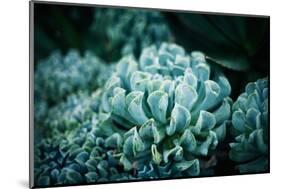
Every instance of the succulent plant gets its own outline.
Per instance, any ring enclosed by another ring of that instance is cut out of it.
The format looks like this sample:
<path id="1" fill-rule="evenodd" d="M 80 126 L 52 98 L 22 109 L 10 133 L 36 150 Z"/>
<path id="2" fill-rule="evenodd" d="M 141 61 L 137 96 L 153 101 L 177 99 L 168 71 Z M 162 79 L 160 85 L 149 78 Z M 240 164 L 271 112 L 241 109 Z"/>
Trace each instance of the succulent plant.
<path id="1" fill-rule="evenodd" d="M 67 135 L 72 132 L 76 129 L 83 126 L 87 122 L 91 122 L 98 109 L 100 103 L 100 99 L 101 91 L 97 90 L 90 95 L 88 92 L 78 92 L 77 94 L 73 94 L 67 97 L 66 101 L 64 101 L 49 109 L 41 128 L 46 137 L 51 137 L 62 134 Z"/>
<path id="2" fill-rule="evenodd" d="M 77 184 L 99 182 L 129 180 L 136 179 L 128 172 L 124 172 L 119 164 L 119 162 L 115 157 L 115 151 L 111 149 L 106 148 L 104 139 L 100 137 L 96 137 L 91 130 L 93 126 L 91 123 L 85 123 L 82 128 L 77 129 L 67 136 L 57 134 L 55 138 L 46 138 L 36 146 L 35 170 L 36 186 L 43 186 L 73 184 Z"/>
<path id="3" fill-rule="evenodd" d="M 142 49 L 153 44 L 160 45 L 161 42 L 171 42 L 173 38 L 169 28 L 165 21 L 165 20 L 161 13 L 157 11 L 139 10 L 113 9 L 99 8 L 95 10 L 95 21 L 92 26 L 93 33 L 98 33 L 96 34 L 101 36 L 98 38 L 105 38 L 105 42 L 102 43 L 107 45 L 103 50 L 103 52 L 113 52 L 117 50 L 117 54 L 121 52 L 121 56 L 122 55 L 133 53 L 137 58 Z M 113 53 L 107 53 L 106 56 L 107 56 Z M 116 57 L 120 59 L 120 55 Z"/>
<path id="4" fill-rule="evenodd" d="M 105 77 L 109 73 L 111 68 L 106 67 L 100 59 L 94 55 L 90 53 L 86 53 L 85 57 L 80 57 L 79 53 L 73 50 L 68 53 L 64 56 L 57 52 L 50 55 L 50 57 L 45 60 L 42 60 L 37 66 L 35 70 L 35 85 L 34 83 L 35 97 L 44 101 L 45 101 L 49 104 L 54 104 L 63 100 L 69 95 L 78 91 L 79 90 L 91 91 L 101 85 L 102 85 Z M 35 107 L 37 102 L 35 101 Z"/>
<path id="5" fill-rule="evenodd" d="M 121 59 L 117 65 L 116 70 L 106 84 L 102 96 L 101 109 L 107 118 L 105 122 L 100 121 L 98 125 L 99 132 L 106 133 L 110 136 L 115 132 L 123 136 L 123 142 L 119 142 L 120 158 L 125 170 L 137 170 L 139 176 L 154 178 L 184 176 L 195 176 L 200 174 L 200 165 L 201 157 L 209 156 L 216 147 L 219 141 L 223 140 L 226 132 L 226 123 L 231 115 L 231 110 L 230 106 L 231 100 L 228 96 L 231 92 L 231 88 L 228 81 L 222 73 L 214 70 L 211 72 L 210 66 L 206 63 L 204 54 L 200 52 L 185 53 L 184 49 L 176 44 L 162 43 L 160 47 L 152 46 L 145 48 L 142 52 L 139 61 L 136 61 L 133 56 L 128 55 Z M 112 128 L 113 132 L 107 129 Z"/>
<path id="6" fill-rule="evenodd" d="M 130 172 L 123 171 L 121 164 L 120 166 L 116 154 L 116 148 L 107 145 L 122 137 L 116 134 L 107 139 L 99 136 L 95 136 L 95 128 L 99 118 L 95 112 L 98 104 L 97 96 L 88 96 L 80 92 L 79 94 L 70 96 L 67 101 L 58 105 L 50 110 L 44 126 L 48 128 L 51 133 L 49 136 L 42 137 L 35 147 L 35 174 L 36 186 L 42 186 L 89 183 L 98 182 L 129 180 L 135 179 Z"/>
<path id="7" fill-rule="evenodd" d="M 268 135 L 269 131 L 268 108 L 268 79 L 264 78 L 248 84 L 245 89 L 245 92 L 240 95 L 235 103 L 234 103 L 232 108 L 233 110 L 232 120 L 233 130 L 232 132 L 235 137 L 235 142 L 230 144 L 231 148 L 229 155 L 231 159 L 238 163 L 238 168 L 241 173 L 263 172 L 268 170 L 268 147 L 269 140 Z"/>

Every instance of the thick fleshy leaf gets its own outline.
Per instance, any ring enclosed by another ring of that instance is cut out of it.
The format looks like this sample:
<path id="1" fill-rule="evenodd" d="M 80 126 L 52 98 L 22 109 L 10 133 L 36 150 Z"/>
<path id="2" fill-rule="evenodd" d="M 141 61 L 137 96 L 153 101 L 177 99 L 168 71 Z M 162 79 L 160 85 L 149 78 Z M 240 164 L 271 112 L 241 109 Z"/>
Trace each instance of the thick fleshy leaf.
<path id="1" fill-rule="evenodd" d="M 150 74 L 145 72 L 135 71 L 132 75 L 130 81 L 131 88 L 132 90 L 146 92 L 148 83 L 150 80 L 151 76 Z"/>
<path id="2" fill-rule="evenodd" d="M 199 161 L 196 159 L 189 161 L 182 161 L 178 163 L 175 163 L 174 166 L 175 171 L 181 171 L 179 172 L 186 171 L 192 176 L 196 176 L 199 175 L 200 171 Z"/>
<path id="3" fill-rule="evenodd" d="M 236 111 L 235 111 L 232 116 L 232 124 L 236 130 L 240 132 L 241 133 L 250 132 L 252 129 L 248 126 L 247 125 L 246 121 L 246 117 L 244 113 L 240 110 Z"/>
<path id="4" fill-rule="evenodd" d="M 197 121 L 195 126 L 193 127 L 191 127 L 191 131 L 196 134 L 200 134 L 201 131 L 207 131 L 213 129 L 216 124 L 216 120 L 214 115 L 213 114 L 203 110 L 201 110 L 199 116 L 198 120 Z"/>
<path id="5" fill-rule="evenodd" d="M 148 119 L 143 108 L 143 97 L 144 93 L 139 91 L 134 91 L 130 93 L 126 96 L 126 103 L 128 107 L 128 111 L 130 115 L 136 122 L 137 123 L 141 125 L 145 123 Z"/>
<path id="6" fill-rule="evenodd" d="M 132 163 L 123 155 L 122 155 L 120 159 L 120 161 L 124 167 L 124 170 L 128 171 L 132 169 L 133 167 Z"/>
<path id="7" fill-rule="evenodd" d="M 141 138 L 144 138 L 144 140 L 153 140 L 156 144 L 162 141 L 162 140 L 165 136 L 165 128 L 163 127 L 159 127 L 154 124 L 156 124 L 154 120 L 155 119 L 149 119 L 148 121 L 141 126 L 139 130 L 139 135 L 140 133 Z"/>
<path id="8" fill-rule="evenodd" d="M 215 75 L 214 81 L 219 85 L 220 89 L 220 98 L 222 99 L 230 95 L 231 93 L 231 86 L 228 80 L 221 72 L 217 72 Z"/>
<path id="9" fill-rule="evenodd" d="M 261 114 L 257 109 L 252 108 L 248 109 L 248 110 L 246 114 L 247 124 L 250 128 L 251 126 L 251 129 L 255 130 L 256 129 L 260 129 L 262 127 L 261 124 Z"/>
<path id="10" fill-rule="evenodd" d="M 185 82 L 189 85 L 193 87 L 195 89 L 197 89 L 197 85 L 198 81 L 197 77 L 194 75 L 191 68 L 187 68 L 185 71 L 184 78 L 184 82 Z"/>
<path id="11" fill-rule="evenodd" d="M 174 81 L 168 80 L 164 80 L 162 83 L 160 90 L 164 90 L 163 91 L 168 94 L 169 100 L 168 107 L 168 111 L 166 112 L 171 112 L 173 107 L 174 101 L 174 91 L 176 86 Z"/>
<path id="12" fill-rule="evenodd" d="M 220 107 L 213 112 L 214 117 L 215 115 L 216 123 L 217 125 L 222 124 L 224 121 L 229 119 L 231 115 L 231 108 L 229 103 L 227 99 L 224 99 Z"/>
<path id="13" fill-rule="evenodd" d="M 225 138 L 227 130 L 226 121 L 225 122 L 218 126 L 213 129 L 213 130 L 216 134 L 219 141 L 220 142 L 222 142 Z"/>
<path id="14" fill-rule="evenodd" d="M 149 94 L 153 93 L 155 91 L 159 90 L 161 87 L 163 83 L 163 81 L 159 79 L 156 79 L 148 81 L 147 85 L 148 93 Z"/>
<path id="15" fill-rule="evenodd" d="M 89 172 L 85 175 L 87 179 L 87 182 L 96 182 L 99 177 L 99 175 L 95 172 Z"/>
<path id="16" fill-rule="evenodd" d="M 155 91 L 149 95 L 147 101 L 153 116 L 154 116 L 155 119 L 162 123 L 165 123 L 166 121 L 166 114 L 168 106 L 168 97 L 167 93 L 157 90 L 159 91 Z"/>
<path id="17" fill-rule="evenodd" d="M 189 126 L 191 120 L 191 116 L 188 110 L 184 107 L 176 103 L 174 108 L 173 109 L 171 114 L 171 118 L 170 123 L 168 127 L 166 127 L 166 130 L 167 134 L 171 136 L 177 132 L 181 132 Z"/>
<path id="18" fill-rule="evenodd" d="M 198 97 L 195 89 L 192 87 L 186 84 L 179 84 L 176 89 L 175 94 L 175 102 L 185 107 L 189 110 L 191 110 L 194 104 L 197 100 L 197 96 Z"/>
<path id="19" fill-rule="evenodd" d="M 101 177 L 101 178 L 105 178 L 108 177 L 108 173 L 107 169 L 108 171 L 108 166 L 109 166 L 107 161 L 103 160 L 99 162 L 97 166 L 98 171 Z"/>
<path id="20" fill-rule="evenodd" d="M 158 152 L 157 147 L 154 143 L 151 147 L 151 151 L 152 157 L 153 162 L 158 165 L 161 163 L 162 159 L 162 155 Z"/>
<path id="21" fill-rule="evenodd" d="M 205 81 L 203 86 L 201 87 L 203 88 L 202 91 L 203 94 L 198 93 L 200 94 L 198 95 L 205 97 L 196 105 L 196 109 L 195 112 L 197 112 L 199 110 L 207 110 L 215 106 L 221 100 L 219 97 L 220 93 L 220 89 L 219 85 L 215 82 L 211 80 L 206 80 L 208 81 Z"/>
<path id="22" fill-rule="evenodd" d="M 176 56 L 175 63 L 175 65 L 177 65 L 183 68 L 185 68 L 190 67 L 190 63 L 191 59 L 190 61 L 190 56 L 186 55 L 187 56 L 178 56 L 180 55 Z"/>
<path id="23" fill-rule="evenodd" d="M 196 75 L 198 80 L 200 81 L 204 81 L 209 80 L 210 76 L 210 67 L 205 63 L 200 63 L 196 65 L 194 69 L 194 71 Z"/>
<path id="24" fill-rule="evenodd" d="M 172 160 L 178 161 L 182 160 L 183 156 L 183 150 L 181 146 L 177 145 L 172 148 L 170 149 L 164 149 L 163 154 L 163 159 L 165 163 L 168 163 L 169 161 L 169 159 L 174 159 Z"/>
<path id="25" fill-rule="evenodd" d="M 111 101 L 112 111 L 113 113 L 122 117 L 126 118 L 127 115 L 128 117 L 126 106 L 126 91 L 124 89 L 117 87 L 114 90 L 114 95 Z"/>
<path id="26" fill-rule="evenodd" d="M 217 146 L 218 142 L 218 140 L 215 132 L 211 131 L 209 131 L 209 135 L 207 137 L 205 141 L 204 141 L 200 144 L 198 144 L 195 150 L 195 154 L 201 155 L 205 156 L 208 155 L 209 149 L 213 149 Z"/>
<path id="27" fill-rule="evenodd" d="M 130 78 L 132 73 L 137 70 L 137 66 L 138 66 L 133 56 L 126 56 L 120 60 L 116 67 L 116 71 L 118 76 L 121 78 L 123 84 L 128 88 L 130 85 Z"/>
<path id="28" fill-rule="evenodd" d="M 66 173 L 66 177 L 69 183 L 72 184 L 79 184 L 83 182 L 83 179 L 80 173 L 71 169 L 67 169 Z"/>
<path id="29" fill-rule="evenodd" d="M 83 164 L 89 159 L 89 154 L 88 153 L 84 151 L 85 152 L 81 152 L 81 153 L 77 155 L 75 159 L 78 163 Z"/>
<path id="30" fill-rule="evenodd" d="M 180 144 L 182 147 L 184 151 L 188 151 L 191 152 L 195 150 L 197 143 L 195 138 L 192 132 L 188 129 L 186 129 L 180 139 Z"/>
<path id="31" fill-rule="evenodd" d="M 124 143 L 123 150 L 125 154 L 136 156 L 139 152 L 141 152 L 145 150 L 145 145 L 140 136 L 139 135 L 139 134 L 136 127 L 134 127 L 125 134 L 125 138 L 126 138 Z"/>
<path id="32" fill-rule="evenodd" d="M 156 59 L 154 59 L 156 51 L 156 47 L 155 46 L 151 46 L 153 47 L 145 48 L 143 51 L 140 57 L 140 67 L 143 71 L 146 67 L 153 65 L 154 64 L 154 60 Z"/>
<path id="33" fill-rule="evenodd" d="M 109 137 L 105 140 L 105 145 L 108 147 L 120 149 L 121 148 L 123 143 L 123 139 L 119 133 L 115 133 Z"/>

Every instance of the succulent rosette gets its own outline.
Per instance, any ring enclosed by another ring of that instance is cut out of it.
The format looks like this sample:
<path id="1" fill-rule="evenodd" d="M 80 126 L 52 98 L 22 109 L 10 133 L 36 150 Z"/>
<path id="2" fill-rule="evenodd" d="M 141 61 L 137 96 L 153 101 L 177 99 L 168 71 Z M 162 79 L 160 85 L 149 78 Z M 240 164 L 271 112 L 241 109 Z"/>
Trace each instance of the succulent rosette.
<path id="1" fill-rule="evenodd" d="M 54 138 L 46 138 L 39 143 L 36 147 L 35 156 L 35 177 L 37 182 L 37 186 L 62 185 L 69 184 L 77 184 L 99 182 L 117 181 L 137 179 L 131 175 L 130 172 L 125 172 L 120 165 L 118 160 L 115 156 L 115 151 L 106 148 L 104 139 L 100 137 L 95 136 L 92 130 L 92 124 L 86 123 L 80 128 L 67 136 L 63 135 L 58 135 Z"/>
<path id="2" fill-rule="evenodd" d="M 85 122 L 91 122 L 97 111 L 100 104 L 100 97 L 102 91 L 98 90 L 89 95 L 88 92 L 78 92 L 77 94 L 73 94 L 67 97 L 66 101 L 64 101 L 49 109 L 41 128 L 47 137 L 51 137 L 62 134 L 67 135 L 72 132 L 76 129 L 82 127 Z"/>
<path id="3" fill-rule="evenodd" d="M 92 26 L 92 31 L 98 33 L 98 35 L 105 36 L 106 40 L 106 46 L 105 50 L 113 51 L 118 49 L 118 52 L 121 51 L 121 55 L 130 54 L 132 53 L 136 56 L 138 56 L 142 49 L 149 46 L 153 44 L 160 45 L 162 41 L 169 42 L 173 41 L 172 35 L 168 25 L 165 21 L 164 16 L 160 13 L 156 11 L 142 10 L 130 10 L 108 9 L 104 8 L 102 9 L 97 9 L 95 13 L 95 21 Z"/>
<path id="4" fill-rule="evenodd" d="M 35 72 L 35 83 L 34 87 L 35 95 L 35 107 L 37 103 L 37 99 L 46 101 L 47 103 L 52 105 L 58 102 L 65 100 L 67 96 L 80 90 L 91 91 L 102 85 L 104 80 L 104 76 L 109 72 L 111 68 L 108 68 L 99 58 L 94 55 L 90 53 L 86 53 L 84 57 L 81 57 L 78 52 L 73 50 L 69 52 L 64 56 L 62 54 L 57 52 L 52 54 L 46 59 L 41 61 L 36 65 Z"/>
<path id="5" fill-rule="evenodd" d="M 124 172 L 118 160 L 115 156 L 116 150 L 105 145 L 106 139 L 95 135 L 95 128 L 99 118 L 96 112 L 99 105 L 99 90 L 90 96 L 84 93 L 79 93 L 68 97 L 66 102 L 61 103 L 49 110 L 48 116 L 44 124 L 45 128 L 42 128 L 44 135 L 43 139 L 39 140 L 35 148 L 35 177 L 37 182 L 37 186 L 61 185 L 70 184 L 75 184 L 112 181 L 128 180 L 136 179 L 128 172 Z M 113 138 L 121 138 L 121 136 L 115 135 L 108 139 L 109 140 L 113 141 Z"/>
<path id="6" fill-rule="evenodd" d="M 227 123 L 231 115 L 231 100 L 229 96 L 231 89 L 229 82 L 223 74 L 215 70 L 211 71 L 211 67 L 206 62 L 204 53 L 198 52 L 186 53 L 184 49 L 176 44 L 162 43 L 160 47 L 152 46 L 145 48 L 142 52 L 139 61 L 135 60 L 133 56 L 126 56 L 120 60 L 113 75 L 107 82 L 103 90 L 101 106 L 102 114 L 107 119 L 100 120 L 97 131 L 109 136 L 118 133 L 123 137 L 116 145 L 120 152 L 120 160 L 126 170 L 136 170 L 139 177 L 146 178 L 156 178 L 186 176 L 196 176 L 200 174 L 201 157 L 210 156 L 218 144 L 225 136 Z"/>
<path id="7" fill-rule="evenodd" d="M 233 105 L 232 110 L 233 108 L 232 123 L 233 128 L 232 132 L 235 137 L 235 141 L 229 145 L 232 147 L 229 154 L 231 159 L 239 164 L 237 167 L 241 173 L 260 172 L 268 170 L 269 161 L 268 156 L 269 141 L 268 134 L 269 130 L 268 109 L 268 78 L 264 78 L 250 83 L 246 85 L 245 92 L 240 95 L 237 100 Z"/>

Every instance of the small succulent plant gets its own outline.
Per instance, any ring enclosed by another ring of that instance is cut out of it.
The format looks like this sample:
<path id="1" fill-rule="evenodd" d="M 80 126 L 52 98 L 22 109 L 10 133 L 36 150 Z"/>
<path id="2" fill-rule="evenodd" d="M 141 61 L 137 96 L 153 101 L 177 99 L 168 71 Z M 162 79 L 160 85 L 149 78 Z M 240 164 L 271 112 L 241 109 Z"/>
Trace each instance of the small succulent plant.
<path id="1" fill-rule="evenodd" d="M 117 139 L 122 137 L 118 135 L 114 135 L 107 139 L 95 135 L 95 128 L 99 118 L 95 112 L 96 98 L 89 97 L 84 94 L 69 96 L 68 101 L 50 110 L 49 118 L 46 121 L 45 126 L 50 126 L 50 130 L 52 131 L 52 135 L 44 137 L 35 147 L 35 178 L 37 186 L 63 185 L 68 184 L 75 184 L 112 181 L 129 180 L 135 179 L 129 172 L 125 172 L 120 165 L 118 160 L 115 156 L 116 150 L 115 148 L 110 148 L 106 143 L 113 143 Z"/>
<path id="2" fill-rule="evenodd" d="M 241 173 L 260 172 L 268 170 L 268 145 L 269 141 L 268 134 L 269 130 L 268 109 L 268 79 L 264 78 L 248 84 L 245 89 L 245 92 L 240 95 L 235 103 L 234 103 L 232 108 L 233 110 L 232 120 L 233 130 L 232 132 L 235 137 L 235 142 L 230 144 L 231 148 L 229 155 L 231 159 L 238 163 L 239 163 L 238 168 Z"/>
<path id="3" fill-rule="evenodd" d="M 40 62 L 35 69 L 35 83 L 34 87 L 35 93 L 35 107 L 37 102 L 41 100 L 45 101 L 49 104 L 54 104 L 63 100 L 69 95 L 78 91 L 79 90 L 84 90 L 91 91 L 101 85 L 102 85 L 106 74 L 111 70 L 105 66 L 99 58 L 95 56 L 90 53 L 86 53 L 85 57 L 81 57 L 77 51 L 71 51 L 66 55 L 64 56 L 59 53 L 54 53 L 48 58 Z"/>
<path id="4" fill-rule="evenodd" d="M 113 134 L 105 129 L 112 128 L 123 137 L 123 141 L 119 143 L 120 154 L 120 158 L 125 170 L 137 170 L 139 177 L 154 178 L 184 176 L 196 176 L 200 174 L 200 165 L 201 157 L 210 155 L 211 151 L 215 149 L 219 141 L 224 139 L 226 131 L 226 124 L 231 115 L 231 100 L 228 96 L 232 90 L 229 83 L 222 73 L 215 71 L 211 72 L 210 66 L 206 63 L 204 54 L 200 52 L 192 52 L 188 55 L 183 48 L 175 44 L 166 43 L 162 43 L 160 47 L 152 46 L 145 48 L 142 52 L 139 61 L 136 61 L 133 56 L 128 55 L 121 59 L 117 65 L 116 70 L 110 79 L 106 83 L 102 97 L 101 108 L 103 112 L 107 117 L 105 124 L 101 121 L 98 128 L 109 135 Z"/>
<path id="5" fill-rule="evenodd" d="M 92 118 L 98 110 L 99 105 L 100 101 L 100 95 L 101 91 L 98 90 L 90 95 L 86 92 L 79 92 L 76 94 L 69 95 L 64 103 L 64 101 L 49 109 L 44 122 L 42 129 L 45 134 L 45 136 L 50 137 L 62 134 L 68 135 L 69 132 L 71 132 L 77 128 L 81 127 L 86 122 L 91 122 Z"/>
<path id="6" fill-rule="evenodd" d="M 107 49 L 112 50 L 116 49 L 120 49 L 122 55 L 133 53 L 136 56 L 138 56 L 142 49 L 153 44 L 160 45 L 161 42 L 171 42 L 173 39 L 171 32 L 164 18 L 160 13 L 155 11 L 141 10 L 131 10 L 109 9 L 103 8 L 105 9 L 97 9 L 95 14 L 95 18 L 96 22 L 93 23 L 92 29 L 93 31 L 106 36 L 107 42 Z"/>
<path id="7" fill-rule="evenodd" d="M 95 136 L 91 130 L 92 124 L 85 124 L 83 127 L 66 137 L 63 135 L 56 135 L 56 138 L 51 139 L 47 138 L 36 146 L 35 171 L 35 177 L 37 182 L 36 186 L 64 185 L 67 184 L 76 184 L 111 181 L 130 180 L 136 179 L 129 173 L 122 170 L 118 160 L 115 157 L 115 151 L 105 147 L 105 142 L 103 138 Z"/>

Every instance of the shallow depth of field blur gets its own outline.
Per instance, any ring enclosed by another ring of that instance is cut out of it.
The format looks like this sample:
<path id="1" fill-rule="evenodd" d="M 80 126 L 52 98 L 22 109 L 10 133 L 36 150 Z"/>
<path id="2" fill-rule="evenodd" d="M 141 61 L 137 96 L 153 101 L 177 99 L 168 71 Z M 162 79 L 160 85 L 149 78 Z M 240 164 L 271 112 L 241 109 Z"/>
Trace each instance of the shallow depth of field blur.
<path id="1" fill-rule="evenodd" d="M 261 173 L 269 173 L 269 52 L 269 17 L 231 15 L 200 13 L 190 13 L 182 11 L 161 11 L 148 9 L 59 5 L 35 3 L 34 14 L 34 155 L 34 174 L 35 186 L 56 186 L 144 180 Z"/>

